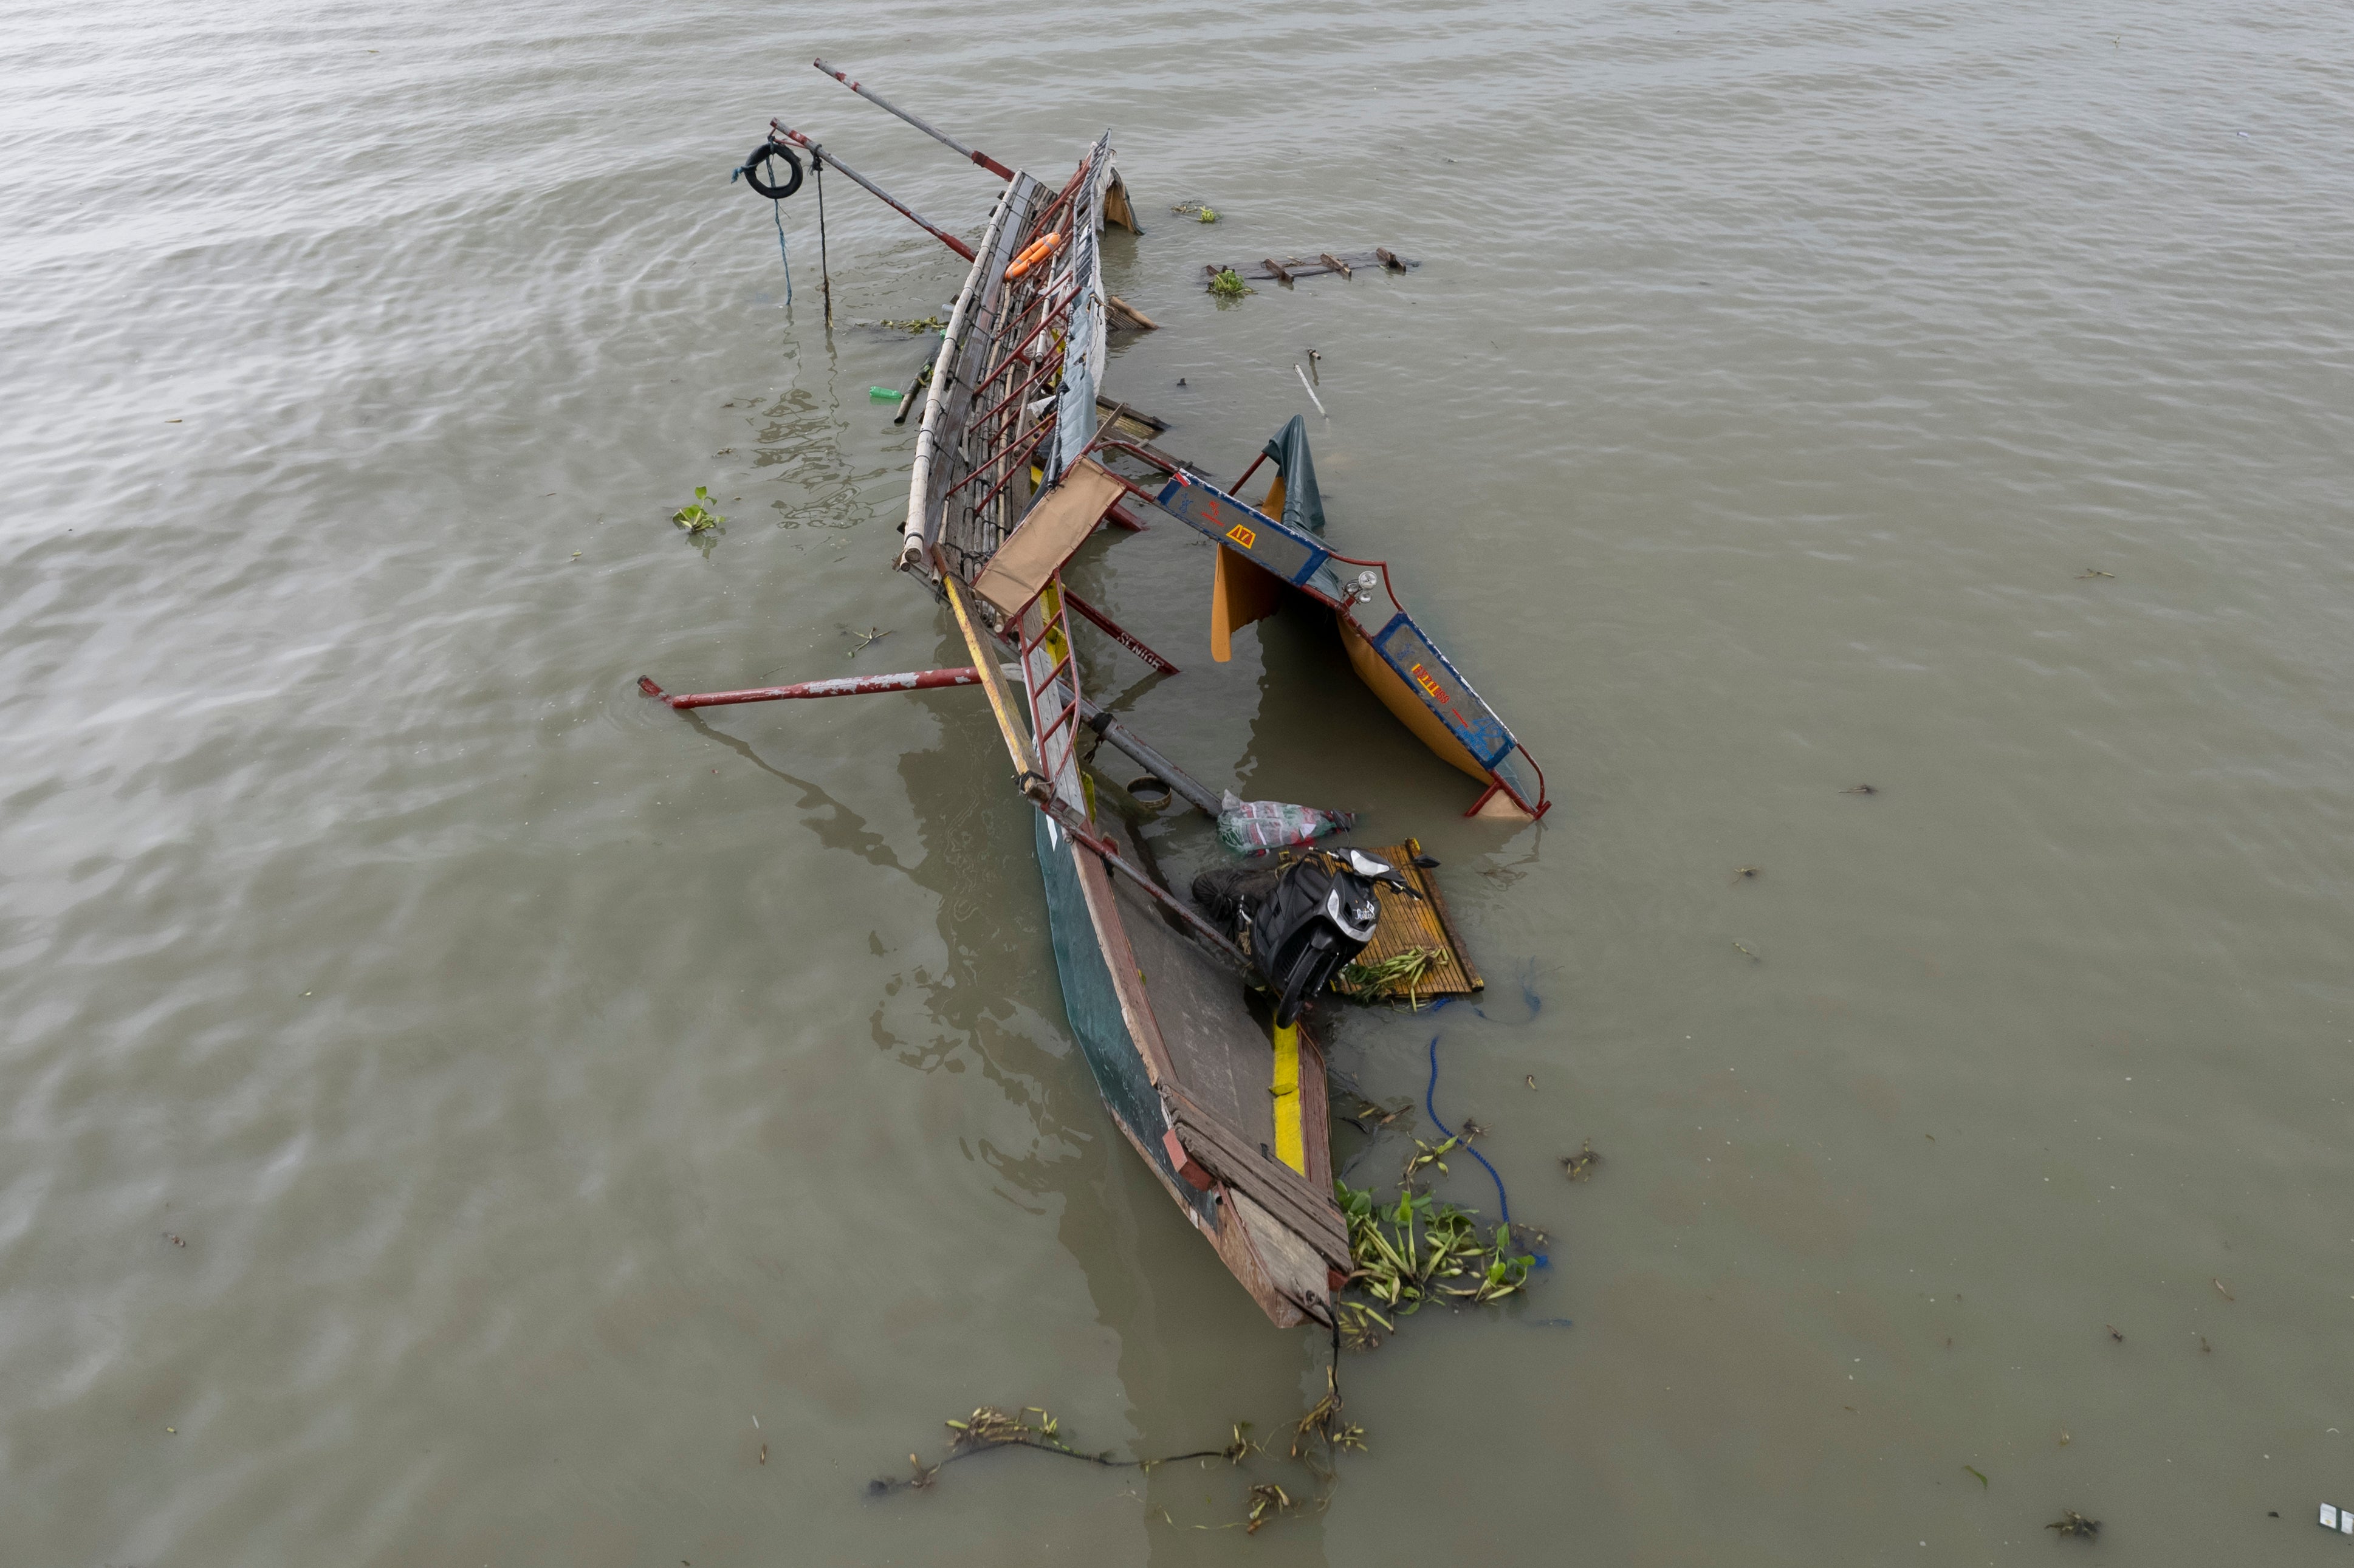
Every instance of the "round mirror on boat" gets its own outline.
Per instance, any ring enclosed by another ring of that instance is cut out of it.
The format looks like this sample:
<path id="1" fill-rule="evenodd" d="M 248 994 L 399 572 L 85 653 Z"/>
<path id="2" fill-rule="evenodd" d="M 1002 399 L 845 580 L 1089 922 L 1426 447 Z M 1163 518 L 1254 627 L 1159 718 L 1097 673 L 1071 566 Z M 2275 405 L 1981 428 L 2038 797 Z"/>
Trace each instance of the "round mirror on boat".
<path id="1" fill-rule="evenodd" d="M 1173 796 L 1169 785 L 1155 776 L 1147 775 L 1129 781 L 1125 788 L 1139 803 L 1156 810 L 1169 804 Z"/>

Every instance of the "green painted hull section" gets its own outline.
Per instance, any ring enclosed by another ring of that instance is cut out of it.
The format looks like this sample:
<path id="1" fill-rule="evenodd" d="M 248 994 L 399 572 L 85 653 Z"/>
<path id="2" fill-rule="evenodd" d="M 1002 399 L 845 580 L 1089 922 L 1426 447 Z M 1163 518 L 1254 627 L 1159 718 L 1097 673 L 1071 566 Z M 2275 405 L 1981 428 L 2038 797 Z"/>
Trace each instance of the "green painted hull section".
<path id="1" fill-rule="evenodd" d="M 1178 1180 L 1161 1141 L 1167 1124 L 1140 1054 L 1129 1033 L 1080 885 L 1074 845 L 1066 834 L 1050 832 L 1045 815 L 1033 811 L 1034 840 L 1044 886 L 1051 934 L 1068 1020 L 1108 1107 L 1125 1125 L 1160 1172 L 1182 1193 L 1205 1222 L 1214 1224 L 1214 1203 L 1208 1193 L 1194 1194 Z"/>

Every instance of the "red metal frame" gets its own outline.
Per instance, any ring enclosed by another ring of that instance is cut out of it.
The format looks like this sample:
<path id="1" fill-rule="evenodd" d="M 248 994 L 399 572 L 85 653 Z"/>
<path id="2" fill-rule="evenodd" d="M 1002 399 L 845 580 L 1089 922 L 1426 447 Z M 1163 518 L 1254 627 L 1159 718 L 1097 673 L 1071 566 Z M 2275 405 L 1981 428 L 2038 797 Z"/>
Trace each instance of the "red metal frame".
<path id="1" fill-rule="evenodd" d="M 974 668 L 963 667 L 865 676 L 834 678 L 774 687 L 693 694 L 668 694 L 649 677 L 641 677 L 638 683 L 642 693 L 678 710 L 764 702 L 881 694 L 980 684 L 981 677 Z"/>
<path id="2" fill-rule="evenodd" d="M 1009 367 L 1015 363 L 1027 363 L 1024 354 L 1040 334 L 1066 313 L 1077 296 L 1078 290 L 1075 288 L 1051 309 L 1046 317 L 985 376 L 973 387 L 975 397 Z"/>
<path id="3" fill-rule="evenodd" d="M 1012 466 L 990 491 L 973 504 L 972 510 L 978 514 L 1035 456 L 1037 448 L 1055 429 L 1056 421 L 1051 414 L 1040 423 L 1038 440 L 1022 451 L 1025 461 Z"/>
<path id="4" fill-rule="evenodd" d="M 978 165 L 1010 182 L 1015 177 L 1013 172 L 983 153 L 957 142 L 917 116 L 892 104 L 839 70 L 828 66 L 822 58 L 811 61 L 816 69 L 833 78 L 850 90 L 936 139 Z"/>
<path id="5" fill-rule="evenodd" d="M 1101 611 L 1076 595 L 1066 585 L 1062 591 L 1066 604 L 1161 673 L 1173 675 L 1181 673 L 1178 667 L 1151 649 Z"/>

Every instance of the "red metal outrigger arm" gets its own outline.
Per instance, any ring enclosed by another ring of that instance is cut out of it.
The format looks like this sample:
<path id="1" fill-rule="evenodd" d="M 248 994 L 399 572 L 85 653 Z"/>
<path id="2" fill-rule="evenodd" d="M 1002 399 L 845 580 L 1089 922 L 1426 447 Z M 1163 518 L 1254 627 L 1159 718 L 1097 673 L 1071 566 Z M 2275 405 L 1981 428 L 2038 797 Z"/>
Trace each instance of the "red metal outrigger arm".
<path id="1" fill-rule="evenodd" d="M 949 147 L 976 164 L 1008 181 L 1014 179 L 1014 172 L 983 153 L 963 145 L 918 117 L 897 107 L 820 58 L 811 62 L 817 69 L 832 77 L 852 90 Z"/>
<path id="2" fill-rule="evenodd" d="M 771 141 L 780 138 L 805 150 L 829 166 L 832 166 L 932 235 L 969 262 L 975 260 L 975 252 L 967 244 L 918 214 L 800 132 L 771 120 Z"/>
<path id="3" fill-rule="evenodd" d="M 676 710 L 772 701 L 819 698 L 966 686 L 980 683 L 981 675 L 970 666 L 868 676 L 832 678 L 781 686 L 695 694 L 669 694 L 649 677 L 639 678 L 640 691 Z"/>

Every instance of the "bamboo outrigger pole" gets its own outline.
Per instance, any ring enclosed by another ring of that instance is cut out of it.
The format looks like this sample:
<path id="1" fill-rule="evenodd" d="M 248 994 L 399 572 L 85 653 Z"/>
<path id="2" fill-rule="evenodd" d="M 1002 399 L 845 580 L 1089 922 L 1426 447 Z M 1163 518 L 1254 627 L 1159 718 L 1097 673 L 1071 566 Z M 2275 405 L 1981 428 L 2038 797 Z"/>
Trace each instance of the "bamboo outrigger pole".
<path id="1" fill-rule="evenodd" d="M 846 164 L 837 155 L 822 148 L 804 134 L 772 119 L 772 136 L 780 136 L 832 166 L 926 230 L 968 261 L 975 260 L 975 252 L 965 243 L 924 217 Z"/>
<path id="2" fill-rule="evenodd" d="M 850 90 L 897 117 L 981 167 L 1008 181 L 1014 177 L 1014 172 L 981 151 L 965 146 L 920 118 L 891 103 L 821 59 L 812 62 L 815 68 L 836 79 Z"/>

